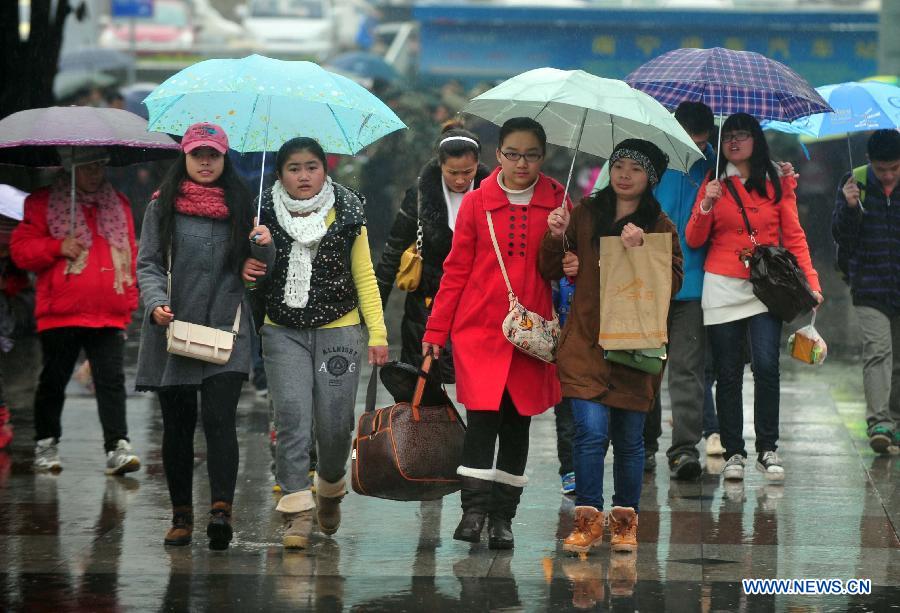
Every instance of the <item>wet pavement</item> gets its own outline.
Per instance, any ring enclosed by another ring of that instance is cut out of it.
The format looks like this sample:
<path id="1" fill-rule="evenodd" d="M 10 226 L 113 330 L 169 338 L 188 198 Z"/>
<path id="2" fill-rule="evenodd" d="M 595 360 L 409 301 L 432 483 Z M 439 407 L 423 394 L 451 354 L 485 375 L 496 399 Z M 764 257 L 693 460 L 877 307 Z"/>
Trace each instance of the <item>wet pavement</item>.
<path id="1" fill-rule="evenodd" d="M 144 462 L 141 471 L 124 478 L 105 477 L 101 437 L 93 398 L 73 382 L 64 414 L 64 437 L 60 447 L 64 470 L 57 476 L 33 474 L 30 415 L 16 411 L 16 438 L 10 450 L 0 453 L 0 610 L 55 611 L 259 611 L 263 610 L 380 611 L 527 611 L 588 609 L 634 611 L 900 611 L 900 456 L 876 457 L 866 444 L 858 369 L 833 362 L 816 369 L 784 361 L 780 449 L 788 475 L 783 486 L 769 484 L 750 467 L 744 484 L 722 483 L 722 459 L 702 457 L 706 470 L 698 483 L 671 482 L 660 451 L 658 472 L 645 476 L 637 555 L 612 554 L 605 544 L 584 562 L 561 551 L 561 539 L 571 530 L 573 503 L 560 495 L 552 411 L 533 421 L 527 488 L 513 527 L 517 544 L 513 552 L 497 552 L 451 539 L 459 514 L 459 494 L 431 503 L 390 502 L 349 494 L 342 505 L 343 523 L 333 539 L 317 533 L 308 552 L 282 551 L 268 449 L 268 409 L 248 384 L 239 409 L 240 469 L 234 516 L 236 538 L 228 552 L 210 552 L 202 529 L 204 506 L 196 506 L 199 528 L 190 547 L 166 548 L 162 543 L 170 513 L 160 454 L 162 420 L 152 396 L 132 394 L 128 401 L 131 441 Z M 744 595 L 741 578 L 828 579 L 871 579 L 872 594 L 864 596 Z M 203 440 L 198 428 L 195 501 L 208 501 Z M 668 409 L 664 410 L 661 450 L 669 445 Z M 745 405 L 752 407 L 752 386 L 747 379 Z M 752 424 L 747 424 L 748 449 L 752 449 Z M 607 499 L 611 493 L 611 470 L 607 467 Z M 362 411 L 362 385 L 357 410 Z"/>

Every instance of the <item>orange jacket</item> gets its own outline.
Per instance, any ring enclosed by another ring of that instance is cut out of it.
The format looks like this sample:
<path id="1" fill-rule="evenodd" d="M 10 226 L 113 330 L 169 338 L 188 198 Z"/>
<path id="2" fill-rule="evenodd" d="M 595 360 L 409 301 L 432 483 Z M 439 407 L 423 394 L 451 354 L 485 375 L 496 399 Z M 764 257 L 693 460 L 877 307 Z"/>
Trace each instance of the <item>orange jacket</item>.
<path id="1" fill-rule="evenodd" d="M 708 178 L 700 187 L 691 217 L 686 227 L 685 238 L 688 245 L 694 249 L 709 244 L 704 271 L 730 277 L 749 279 L 750 271 L 739 257 L 744 249 L 752 251 L 753 245 L 747 232 L 746 225 L 737 203 L 726 186 L 722 186 L 723 195 L 713 206 L 710 213 L 701 213 L 700 206 L 705 194 Z M 773 196 L 763 198 L 754 191 L 749 193 L 739 179 L 733 176 L 723 180 L 731 181 L 743 203 L 758 244 L 763 245 L 769 244 L 782 245 L 795 256 L 812 289 L 821 292 L 817 271 L 813 268 L 805 233 L 799 222 L 795 191 L 797 183 L 795 178 L 786 176 L 781 178 L 782 190 L 782 199 L 776 204 Z M 769 181 L 768 192 L 774 195 L 774 190 Z"/>

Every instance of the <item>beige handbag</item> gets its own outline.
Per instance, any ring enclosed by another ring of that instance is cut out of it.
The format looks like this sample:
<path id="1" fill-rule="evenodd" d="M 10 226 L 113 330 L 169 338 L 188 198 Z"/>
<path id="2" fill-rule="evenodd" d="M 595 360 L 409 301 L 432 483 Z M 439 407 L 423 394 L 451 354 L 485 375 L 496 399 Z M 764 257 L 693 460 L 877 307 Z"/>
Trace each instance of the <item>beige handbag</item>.
<path id="1" fill-rule="evenodd" d="M 231 356 L 235 339 L 239 331 L 242 306 L 239 302 L 235 319 L 231 331 L 226 331 L 185 321 L 173 320 L 167 328 L 167 351 L 171 354 L 196 359 L 218 365 L 223 365 L 227 363 Z M 168 258 L 167 285 L 167 296 L 171 302 L 172 267 L 170 250 Z"/>
<path id="2" fill-rule="evenodd" d="M 521 304 L 512 289 L 497 241 L 492 221 L 491 212 L 487 210 L 487 220 L 494 249 L 507 287 L 510 304 L 509 312 L 502 322 L 502 329 L 505 337 L 519 350 L 535 358 L 548 363 L 554 362 L 559 341 L 560 329 L 558 316 L 554 309 L 554 316 L 552 320 L 547 320 L 538 314 L 528 310 Z"/>

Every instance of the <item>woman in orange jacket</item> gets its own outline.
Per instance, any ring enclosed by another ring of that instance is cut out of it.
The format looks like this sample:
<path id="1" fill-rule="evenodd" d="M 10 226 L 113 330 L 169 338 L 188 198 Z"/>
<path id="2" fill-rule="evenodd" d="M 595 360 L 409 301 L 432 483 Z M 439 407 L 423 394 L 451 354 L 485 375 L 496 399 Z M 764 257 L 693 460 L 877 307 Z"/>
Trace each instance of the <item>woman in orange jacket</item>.
<path id="1" fill-rule="evenodd" d="M 716 179 L 708 178 L 701 187 L 686 232 L 686 243 L 695 249 L 708 244 L 702 302 L 704 321 L 709 335 L 717 381 L 716 400 L 722 440 L 728 458 L 723 473 L 725 479 L 743 480 L 747 454 L 742 434 L 743 428 L 742 382 L 744 369 L 744 346 L 749 337 L 754 379 L 754 407 L 757 457 L 756 468 L 772 481 L 783 481 L 784 469 L 776 452 L 778 439 L 780 380 L 778 357 L 782 322 L 755 296 L 750 282 L 749 258 L 754 247 L 741 211 L 743 205 L 757 244 L 781 244 L 796 257 L 820 303 L 822 298 L 817 274 L 812 264 L 805 235 L 799 221 L 795 192 L 797 181 L 791 164 L 775 165 L 770 158 L 767 143 L 757 120 L 743 112 L 729 117 L 722 126 L 721 154 Z"/>

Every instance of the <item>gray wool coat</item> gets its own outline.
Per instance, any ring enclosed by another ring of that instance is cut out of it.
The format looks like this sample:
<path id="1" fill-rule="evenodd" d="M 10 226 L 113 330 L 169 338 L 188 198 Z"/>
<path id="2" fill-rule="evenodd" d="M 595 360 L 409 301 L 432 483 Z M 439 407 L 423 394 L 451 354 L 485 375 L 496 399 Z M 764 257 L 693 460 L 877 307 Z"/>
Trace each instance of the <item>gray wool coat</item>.
<path id="1" fill-rule="evenodd" d="M 251 309 L 239 271 L 234 270 L 228 256 L 231 233 L 231 221 L 176 214 L 172 256 L 172 297 L 167 297 L 167 254 L 160 252 L 161 246 L 159 209 L 152 200 L 145 214 L 136 268 L 138 281 L 145 307 L 137 366 L 136 389 L 142 391 L 181 385 L 197 386 L 207 377 L 226 372 L 250 373 L 251 364 L 251 342 L 252 324 Z M 239 332 L 229 362 L 223 365 L 215 365 L 199 360 L 169 354 L 166 349 L 166 327 L 157 325 L 151 316 L 156 307 L 169 305 L 176 319 L 227 330 L 232 328 L 239 303 L 242 307 Z M 251 244 L 251 256 L 271 265 L 275 255 L 274 245 L 260 247 Z"/>

